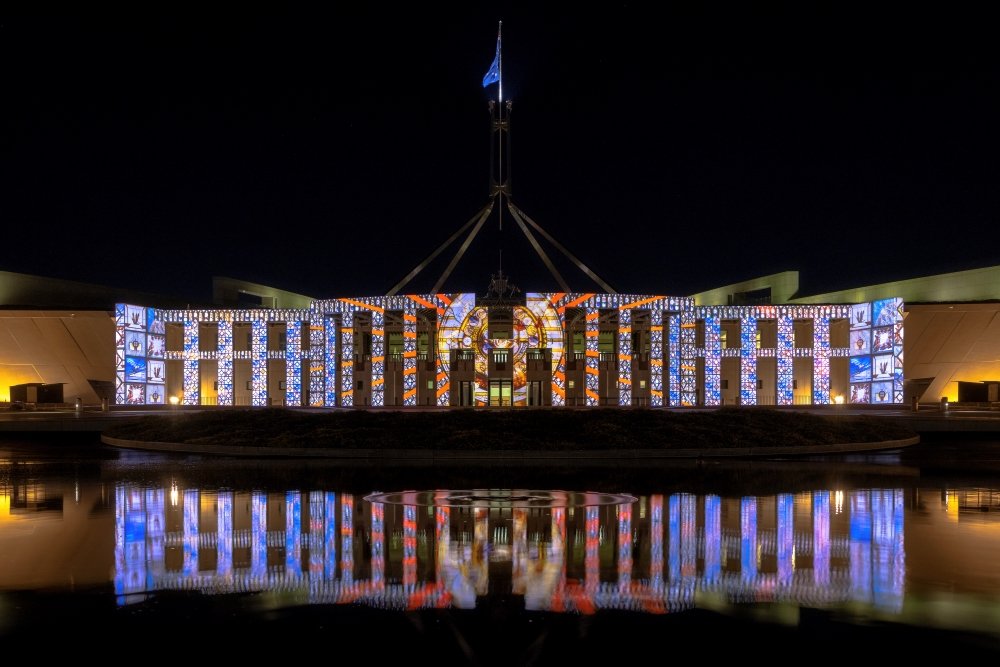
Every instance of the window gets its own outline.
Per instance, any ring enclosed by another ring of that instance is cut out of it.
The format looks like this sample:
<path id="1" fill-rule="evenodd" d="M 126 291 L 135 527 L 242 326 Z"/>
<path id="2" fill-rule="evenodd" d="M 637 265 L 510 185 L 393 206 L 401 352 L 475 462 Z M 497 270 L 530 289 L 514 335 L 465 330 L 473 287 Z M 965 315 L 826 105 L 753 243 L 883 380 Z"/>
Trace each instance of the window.
<path id="1" fill-rule="evenodd" d="M 568 388 L 571 389 L 575 388 L 575 381 L 573 380 L 569 380 L 568 383 Z"/>
<path id="2" fill-rule="evenodd" d="M 639 385 L 641 390 L 646 388 L 646 380 L 640 380 Z"/>
<path id="3" fill-rule="evenodd" d="M 720 331 L 720 348 L 728 348 L 728 331 L 723 327 Z"/>
<path id="4" fill-rule="evenodd" d="M 428 380 L 427 381 L 427 389 L 432 391 L 435 387 L 435 381 L 432 379 Z"/>
<path id="5" fill-rule="evenodd" d="M 356 390 L 360 392 L 361 391 L 363 391 L 364 382 L 362 380 L 358 380 L 356 383 Z"/>

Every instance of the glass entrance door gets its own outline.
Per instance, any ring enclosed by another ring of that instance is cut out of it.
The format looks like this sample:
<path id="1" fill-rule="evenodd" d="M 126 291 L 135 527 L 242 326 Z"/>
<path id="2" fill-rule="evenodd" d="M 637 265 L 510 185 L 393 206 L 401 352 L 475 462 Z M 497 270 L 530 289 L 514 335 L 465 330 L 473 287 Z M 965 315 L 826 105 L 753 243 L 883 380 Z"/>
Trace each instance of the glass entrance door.
<path id="1" fill-rule="evenodd" d="M 489 406 L 495 406 L 508 407 L 512 405 L 512 379 L 491 379 L 489 382 Z"/>

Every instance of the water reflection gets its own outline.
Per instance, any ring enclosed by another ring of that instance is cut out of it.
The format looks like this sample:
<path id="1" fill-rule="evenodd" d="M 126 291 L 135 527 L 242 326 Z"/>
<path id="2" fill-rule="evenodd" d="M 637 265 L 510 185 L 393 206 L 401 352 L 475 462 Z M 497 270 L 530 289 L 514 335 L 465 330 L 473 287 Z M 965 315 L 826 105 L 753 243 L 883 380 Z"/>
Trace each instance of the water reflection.
<path id="1" fill-rule="evenodd" d="M 207 593 L 282 591 L 307 604 L 355 603 L 394 609 L 448 608 L 473 609 L 484 596 L 522 595 L 526 609 L 589 615 L 608 608 L 656 615 L 705 605 L 786 602 L 801 606 L 864 605 L 885 614 L 901 611 L 905 592 L 904 489 L 898 488 L 831 490 L 738 497 L 676 493 L 639 496 L 511 489 L 410 491 L 361 497 L 340 491 L 235 491 L 223 489 L 159 488 L 123 483 L 115 486 L 114 588 L 120 605 L 129 605 L 161 590 L 195 590 Z"/>

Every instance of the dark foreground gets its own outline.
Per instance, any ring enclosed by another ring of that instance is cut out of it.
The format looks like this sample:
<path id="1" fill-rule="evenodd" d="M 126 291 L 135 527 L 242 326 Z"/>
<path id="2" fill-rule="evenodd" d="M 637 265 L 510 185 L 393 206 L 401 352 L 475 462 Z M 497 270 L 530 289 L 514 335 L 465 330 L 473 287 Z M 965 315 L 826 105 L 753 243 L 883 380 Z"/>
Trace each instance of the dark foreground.
<path id="1" fill-rule="evenodd" d="M 17 594 L 0 596 L 7 615 L 14 611 L 18 619 L 6 627 L 1 639 L 6 650 L 39 649 L 46 655 L 74 655 L 139 656 L 167 658 L 180 664 L 209 657 L 226 659 L 292 656 L 301 652 L 321 652 L 331 660 L 363 660 L 368 664 L 399 664 L 419 658 L 419 664 L 511 665 L 592 664 L 596 660 L 631 660 L 629 656 L 708 660 L 788 657 L 807 663 L 830 664 L 830 660 L 861 661 L 924 660 L 932 654 L 970 659 L 1000 656 L 1000 639 L 877 621 L 863 626 L 825 611 L 803 610 L 784 622 L 762 620 L 759 604 L 742 617 L 697 609 L 655 616 L 606 611 L 590 616 L 528 612 L 515 597 L 471 610 L 382 610 L 359 606 L 307 605 L 265 611 L 258 596 L 205 596 L 173 592 L 158 595 L 151 601 L 117 609 L 84 595 Z"/>

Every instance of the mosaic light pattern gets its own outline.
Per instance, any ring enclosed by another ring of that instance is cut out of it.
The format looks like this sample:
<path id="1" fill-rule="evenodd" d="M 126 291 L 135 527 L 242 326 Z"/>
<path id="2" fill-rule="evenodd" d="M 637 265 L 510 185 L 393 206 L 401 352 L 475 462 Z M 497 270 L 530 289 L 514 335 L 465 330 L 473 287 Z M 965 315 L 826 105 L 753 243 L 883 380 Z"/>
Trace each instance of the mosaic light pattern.
<path id="1" fill-rule="evenodd" d="M 790 316 L 785 315 L 777 317 L 777 392 L 776 399 L 778 405 L 794 405 L 794 360 L 795 344 L 794 323 Z"/>
<path id="2" fill-rule="evenodd" d="M 757 320 L 753 315 L 745 315 L 740 318 L 740 370 L 741 374 L 740 381 L 740 402 L 744 405 L 757 405 L 757 350 L 756 346 Z"/>
<path id="3" fill-rule="evenodd" d="M 231 320 L 226 319 L 218 322 L 218 352 L 219 350 L 217 385 L 217 404 L 221 406 L 232 406 L 234 402 L 233 324 Z"/>
<path id="4" fill-rule="evenodd" d="M 326 324 L 324 338 L 325 342 L 324 355 L 326 370 L 326 405 L 354 406 L 354 372 L 355 364 L 353 332 L 353 313 L 347 310 L 338 318 L 333 315 L 327 315 L 324 320 Z M 338 401 L 337 372 L 338 367 L 340 371 L 339 403 Z M 340 340 L 340 359 L 337 355 L 337 343 L 338 333 Z"/>
<path id="5" fill-rule="evenodd" d="M 704 377 L 704 403 L 708 406 L 717 406 L 721 404 L 721 322 L 718 317 L 711 316 L 704 318 L 704 333 L 705 343 L 704 354 L 705 358 Z"/>
<path id="6" fill-rule="evenodd" d="M 302 370 L 302 350 L 301 343 L 302 321 L 293 321 L 286 323 L 285 335 L 286 339 L 285 354 L 286 367 L 285 384 L 285 406 L 302 406 L 301 386 Z"/>
<path id="7" fill-rule="evenodd" d="M 262 407 L 268 405 L 268 361 L 267 349 L 268 327 L 266 321 L 256 320 L 251 323 L 251 381 L 252 385 L 251 406 Z"/>
<path id="8" fill-rule="evenodd" d="M 182 404 L 187 405 L 200 405 L 199 358 L 198 321 L 190 320 L 185 320 L 183 327 L 183 348 L 184 355 L 183 374 L 183 397 Z"/>
<path id="9" fill-rule="evenodd" d="M 688 312 L 680 314 L 680 406 L 691 407 L 697 405 L 696 351 L 695 347 L 696 341 L 696 322 L 693 313 Z"/>
<path id="10" fill-rule="evenodd" d="M 473 338 L 462 328 L 471 324 L 476 325 L 469 316 L 475 305 L 475 294 L 455 294 L 446 296 L 442 299 L 447 305 L 440 319 L 437 340 L 437 351 L 441 368 L 438 379 L 438 406 L 449 406 L 450 394 L 450 386 L 451 350 L 471 349 Z M 485 390 L 481 395 L 477 392 L 475 400 L 478 405 L 481 400 L 485 404 Z M 481 363 L 478 358 L 475 363 Z"/>
<path id="11" fill-rule="evenodd" d="M 309 339 L 309 403 L 311 407 L 321 407 L 327 404 L 326 399 L 325 385 L 326 369 L 330 363 L 326 356 L 326 328 L 322 317 L 314 314 L 310 319 L 309 330 L 310 334 Z"/>
<path id="12" fill-rule="evenodd" d="M 680 360 L 680 316 L 671 314 L 668 318 L 668 364 L 669 406 L 681 406 Z"/>
<path id="13" fill-rule="evenodd" d="M 599 308 L 590 305 L 586 310 L 585 352 L 586 356 L 586 376 L 585 381 L 586 405 L 591 407 L 599 405 Z"/>
<path id="14" fill-rule="evenodd" d="M 663 406 L 664 393 L 663 388 L 663 370 L 664 366 L 663 355 L 663 310 L 658 308 L 652 308 L 651 313 L 650 340 L 650 381 L 651 387 L 650 391 L 651 399 L 650 403 L 654 408 Z"/>
<path id="15" fill-rule="evenodd" d="M 565 295 L 561 293 L 526 293 L 526 307 L 536 328 L 533 332 L 523 319 L 518 333 L 527 349 L 549 349 L 552 362 L 556 369 L 550 383 L 552 406 L 562 405 L 565 397 L 564 383 L 565 379 L 565 336 L 562 320 L 558 314 L 557 305 Z M 523 365 L 524 354 L 519 356 Z M 559 367 L 563 369 L 560 380 Z"/>
<path id="16" fill-rule="evenodd" d="M 618 344 L 618 401 L 621 406 L 632 406 L 632 325 L 631 310 L 626 308 L 619 309 Z"/>
<path id="17" fill-rule="evenodd" d="M 317 301 L 307 310 L 163 310 L 128 304 L 115 304 L 115 404 L 148 404 L 166 401 L 168 361 L 181 362 L 184 405 L 202 404 L 201 386 L 213 378 L 200 376 L 216 364 L 201 365 L 202 360 L 217 362 L 216 381 L 218 405 L 269 405 L 268 373 L 270 360 L 285 361 L 283 399 L 288 406 L 304 404 L 303 363 L 307 363 L 309 406 L 355 406 L 358 386 L 373 406 L 395 404 L 399 389 L 387 384 L 385 310 L 401 312 L 403 344 L 402 405 L 415 405 L 425 387 L 430 401 L 444 407 L 451 403 L 450 350 L 474 349 L 481 369 L 475 379 L 475 403 L 488 404 L 488 366 L 485 351 L 501 344 L 514 349 L 514 405 L 526 404 L 527 364 L 517 356 L 521 349 L 550 349 L 552 365 L 550 402 L 554 406 L 564 405 L 567 389 L 566 312 L 575 307 L 585 311 L 585 371 L 583 385 L 587 405 L 635 405 L 637 397 L 632 333 L 638 320 L 640 340 L 649 340 L 650 404 L 656 406 L 719 405 L 722 401 L 722 357 L 739 358 L 739 403 L 749 405 L 760 402 L 758 359 L 775 358 L 777 404 L 794 404 L 795 357 L 813 357 L 808 400 L 814 404 L 830 403 L 830 358 L 848 358 L 852 402 L 903 402 L 903 301 L 894 298 L 864 304 L 821 306 L 694 306 L 692 299 L 641 295 L 528 293 L 524 307 L 517 310 L 511 340 L 486 340 L 488 310 L 476 306 L 474 294 L 413 295 Z M 429 371 L 417 359 L 417 308 L 434 308 L 438 324 Z M 618 330 L 614 333 L 615 355 L 602 363 L 600 349 L 600 311 L 618 310 Z M 359 312 L 369 316 L 372 351 L 370 369 L 354 357 Z M 851 324 L 849 348 L 833 348 L 830 344 L 831 320 L 848 317 Z M 721 342 L 722 319 L 740 322 L 740 349 L 723 349 Z M 775 348 L 760 348 L 756 334 L 760 320 L 771 320 L 779 332 Z M 812 320 L 811 347 L 795 348 L 795 320 Z M 199 326 L 217 326 L 218 348 L 202 351 L 198 342 Z M 234 325 L 251 325 L 251 350 L 233 350 Z M 267 350 L 268 325 L 284 326 L 286 343 L 281 350 Z M 183 327 L 183 350 L 166 350 L 166 324 Z M 249 362 L 251 383 L 246 394 L 235 384 L 236 364 Z M 699 320 L 705 325 L 706 344 L 698 350 L 695 337 Z M 469 335 L 472 316 L 482 336 Z M 638 308 L 648 313 L 636 321 Z M 309 345 L 302 343 L 308 325 Z M 703 359 L 704 372 L 700 374 L 698 359 Z"/>
<path id="18" fill-rule="evenodd" d="M 417 406 L 417 318 L 415 306 L 411 303 L 404 308 L 403 316 L 404 320 L 403 327 L 403 406 Z"/>
<path id="19" fill-rule="evenodd" d="M 830 391 L 830 318 L 825 316 L 820 316 L 813 319 L 813 369 L 812 404 L 831 404 Z"/>

